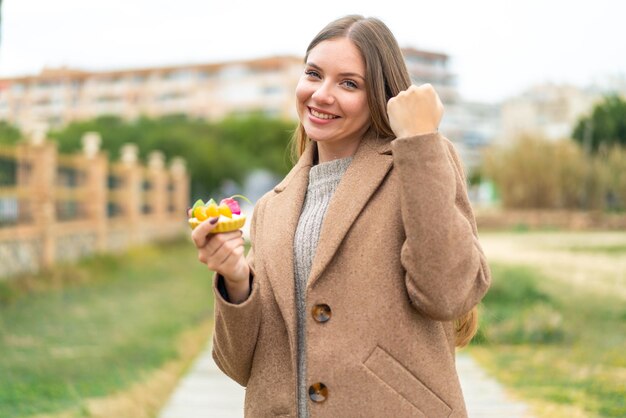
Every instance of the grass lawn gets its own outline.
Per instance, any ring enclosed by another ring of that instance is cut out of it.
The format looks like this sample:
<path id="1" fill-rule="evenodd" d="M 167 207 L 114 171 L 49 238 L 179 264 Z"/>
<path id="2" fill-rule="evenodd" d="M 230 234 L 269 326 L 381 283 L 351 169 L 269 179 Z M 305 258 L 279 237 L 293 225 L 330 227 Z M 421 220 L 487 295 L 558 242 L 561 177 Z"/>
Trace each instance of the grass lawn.
<path id="1" fill-rule="evenodd" d="M 507 264 L 492 263 L 493 285 L 482 304 L 481 330 L 470 350 L 479 363 L 506 386 L 513 388 L 516 394 L 533 405 L 537 416 L 554 418 L 595 417 L 626 417 L 626 305 L 621 297 L 591 292 L 580 286 L 569 286 L 562 280 L 554 280 L 531 267 Z"/>
<path id="2" fill-rule="evenodd" d="M 189 242 L 182 240 L 174 243 L 139 248 L 121 256 L 97 256 L 73 266 L 62 266 L 49 273 L 22 279 L 32 288 L 27 294 L 5 283 L 0 288 L 0 409 L 0 417 L 12 418 L 71 411 L 77 416 L 90 416 L 87 400 L 119 393 L 149 378 L 152 373 L 179 356 L 180 335 L 207 323 L 213 314 L 210 273 L 197 260 L 195 251 Z M 205 326 L 202 331 L 207 337 L 210 329 Z"/>

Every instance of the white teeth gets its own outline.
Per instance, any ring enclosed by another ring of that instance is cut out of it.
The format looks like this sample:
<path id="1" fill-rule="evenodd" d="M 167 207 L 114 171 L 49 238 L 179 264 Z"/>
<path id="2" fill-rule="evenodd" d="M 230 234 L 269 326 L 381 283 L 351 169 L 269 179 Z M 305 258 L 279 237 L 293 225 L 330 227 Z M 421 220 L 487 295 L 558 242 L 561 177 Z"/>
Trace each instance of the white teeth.
<path id="1" fill-rule="evenodd" d="M 317 112 L 316 110 L 312 109 L 310 109 L 312 115 L 318 118 L 323 119 L 333 119 L 338 117 L 333 115 Z"/>

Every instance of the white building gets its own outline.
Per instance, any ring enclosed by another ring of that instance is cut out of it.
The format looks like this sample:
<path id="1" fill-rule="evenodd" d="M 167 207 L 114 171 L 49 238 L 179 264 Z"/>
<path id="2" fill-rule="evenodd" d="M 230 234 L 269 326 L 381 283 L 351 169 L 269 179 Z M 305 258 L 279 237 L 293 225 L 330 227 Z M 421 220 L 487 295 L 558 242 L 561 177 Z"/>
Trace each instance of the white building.
<path id="1" fill-rule="evenodd" d="M 441 132 L 454 142 L 462 158 L 466 171 L 470 173 L 481 164 L 483 150 L 490 145 L 499 137 L 501 128 L 500 105 L 465 101 L 460 100 L 455 103 L 446 106 L 440 128 Z"/>
<path id="2" fill-rule="evenodd" d="M 456 77 L 449 68 L 449 56 L 445 54 L 407 48 L 403 50 L 408 69 L 414 84 L 431 83 L 438 93 L 445 108 L 440 131 L 455 143 L 468 172 L 472 170 L 480 164 L 483 148 L 493 142 L 499 134 L 500 126 L 500 109 L 499 105 L 463 101 L 456 86 Z"/>
<path id="3" fill-rule="evenodd" d="M 533 86 L 518 96 L 509 99 L 502 104 L 502 133 L 499 139 L 504 143 L 510 143 L 520 136 L 529 135 L 542 137 L 551 140 L 557 140 L 571 138 L 572 131 L 581 117 L 590 113 L 594 105 L 602 100 L 602 93 L 597 89 L 582 89 L 573 85 L 546 83 Z"/>
<path id="4" fill-rule="evenodd" d="M 0 119 L 15 125 L 25 132 L 62 126 L 73 121 L 88 119 L 103 115 L 115 115 L 130 120 L 143 115 L 151 117 L 180 113 L 212 120 L 216 120 L 234 113 L 247 113 L 259 111 L 269 115 L 295 120 L 297 116 L 295 108 L 295 88 L 303 70 L 303 57 L 281 56 L 257 59 L 208 64 L 199 64 L 110 71 L 86 71 L 66 68 L 46 69 L 36 75 L 0 79 Z M 403 52 L 412 81 L 416 84 L 432 83 L 446 107 L 441 129 L 451 140 L 455 141 L 469 167 L 476 165 L 479 160 L 479 149 L 495 137 L 494 106 L 462 102 L 456 86 L 456 78 L 449 69 L 449 55 L 406 47 Z"/>
<path id="5" fill-rule="evenodd" d="M 112 71 L 90 72 L 65 68 L 55 69 L 45 69 L 38 75 L 0 79 L 0 120 L 5 120 L 27 131 L 43 123 L 51 127 L 62 126 L 72 121 L 92 118 L 101 115 L 116 115 L 130 120 L 141 115 L 156 116 L 179 113 L 210 119 L 219 119 L 231 113 L 261 111 L 270 115 L 291 118 L 295 117 L 293 92 L 302 69 L 302 58 L 286 56 L 215 64 L 191 65 Z"/>

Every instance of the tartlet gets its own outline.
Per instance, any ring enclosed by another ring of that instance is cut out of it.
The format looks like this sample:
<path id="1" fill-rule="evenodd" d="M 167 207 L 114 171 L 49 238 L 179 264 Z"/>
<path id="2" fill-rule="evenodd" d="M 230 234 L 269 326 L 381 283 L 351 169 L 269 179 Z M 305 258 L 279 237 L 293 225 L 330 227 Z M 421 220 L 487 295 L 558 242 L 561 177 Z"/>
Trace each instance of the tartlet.
<path id="1" fill-rule="evenodd" d="M 219 205 L 212 199 L 205 203 L 200 199 L 195 202 L 192 208 L 192 217 L 188 219 L 189 226 L 194 229 L 205 220 L 210 218 L 219 217 L 216 226 L 209 232 L 214 233 L 220 233 L 234 231 L 243 227 L 246 221 L 246 216 L 242 214 L 239 204 L 234 198 L 242 198 L 250 203 L 248 199 L 241 195 L 235 195 L 228 198 L 225 198 L 220 201 Z"/>

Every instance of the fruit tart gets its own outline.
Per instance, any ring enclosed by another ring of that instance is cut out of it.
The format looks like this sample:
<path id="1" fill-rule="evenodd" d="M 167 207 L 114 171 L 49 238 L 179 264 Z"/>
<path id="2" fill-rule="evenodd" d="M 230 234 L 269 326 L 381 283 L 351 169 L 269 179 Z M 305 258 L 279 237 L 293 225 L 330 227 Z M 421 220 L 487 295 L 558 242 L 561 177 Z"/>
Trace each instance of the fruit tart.
<path id="1" fill-rule="evenodd" d="M 219 217 L 216 227 L 211 230 L 211 233 L 218 233 L 234 231 L 240 229 L 245 224 L 246 216 L 242 214 L 239 204 L 234 198 L 242 198 L 250 203 L 248 199 L 241 195 L 236 195 L 222 199 L 218 205 L 215 200 L 211 199 L 205 203 L 200 199 L 195 202 L 192 208 L 192 217 L 188 219 L 189 226 L 193 229 L 206 219 L 210 218 Z"/>

